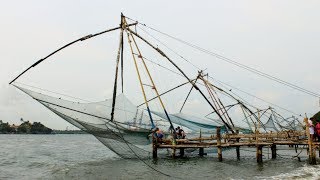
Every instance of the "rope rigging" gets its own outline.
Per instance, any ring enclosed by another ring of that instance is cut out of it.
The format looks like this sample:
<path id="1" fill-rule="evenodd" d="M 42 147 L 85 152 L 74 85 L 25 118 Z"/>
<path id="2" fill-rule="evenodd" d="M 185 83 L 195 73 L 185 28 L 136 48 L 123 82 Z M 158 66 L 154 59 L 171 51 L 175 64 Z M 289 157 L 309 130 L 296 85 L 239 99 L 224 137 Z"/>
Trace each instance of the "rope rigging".
<path id="1" fill-rule="evenodd" d="M 253 105 L 248 102 L 242 98 L 238 95 L 237 95 L 233 92 L 230 90 L 228 91 L 234 94 L 239 98 L 242 99 L 244 105 L 245 104 L 246 104 L 256 109 L 260 109 Z M 163 68 L 176 74 L 182 76 L 181 74 L 177 73 L 174 71 L 150 60 L 151 59 L 146 59 L 150 62 L 158 65 Z M 171 89 L 164 93 L 160 95 L 162 95 L 175 89 L 182 86 L 183 85 L 180 85 L 176 87 L 172 89 Z M 222 89 L 215 86 L 215 88 L 216 88 L 223 93 L 224 93 L 226 92 L 222 90 Z M 245 120 L 247 117 L 251 117 L 249 118 L 251 119 L 252 114 L 248 116 L 245 116 Z M 218 80 L 213 79 L 211 76 L 207 75 L 210 78 L 216 81 L 218 81 Z M 203 86 L 205 85 L 197 82 L 196 83 Z M 220 82 L 220 84 L 224 82 L 219 81 Z M 228 93 L 227 95 L 226 93 L 227 97 L 229 97 Z M 260 98 L 258 98 L 264 101 L 266 101 Z M 139 106 L 143 105 L 144 104 L 140 104 Z M 150 100 L 150 101 L 154 99 L 155 98 L 151 99 Z M 240 104 L 239 102 L 235 104 Z M 287 111 L 292 112 L 292 111 L 287 110 Z M 283 108 L 279 106 L 280 108 L 285 109 Z M 227 112 L 230 108 L 227 110 L 226 110 Z M 187 83 L 186 81 L 185 85 Z M 224 86 L 223 83 L 222 86 Z M 279 105 L 274 105 L 277 106 Z M 226 108 L 228 107 L 227 105 Z M 236 87 L 235 89 L 237 89 Z M 234 99 L 233 97 L 232 99 Z M 272 104 L 271 102 L 270 104 Z M 212 114 L 211 112 L 210 114 Z M 223 114 L 225 114 L 224 112 Z"/>
<path id="2" fill-rule="evenodd" d="M 261 71 L 246 65 L 240 63 L 236 61 L 226 57 L 219 54 L 203 48 L 178 38 L 156 29 L 146 25 L 128 17 L 125 18 L 127 18 L 138 23 L 138 24 L 163 35 L 168 37 L 179 42 L 197 50 L 207 54 L 221 60 L 234 65 L 243 69 L 251 72 L 258 75 L 266 78 L 283 85 L 299 91 L 304 93 L 315 97 L 320 98 L 320 94 L 306 89 L 292 83 L 286 81 L 279 78 L 263 72 Z M 199 69 L 198 67 L 191 63 L 191 64 Z M 186 59 L 181 56 L 183 59 Z"/>
<path id="3" fill-rule="evenodd" d="M 225 85 L 226 85 L 232 88 L 240 91 L 247 94 L 248 95 L 256 98 L 271 105 L 278 107 L 281 109 L 299 116 L 301 116 L 287 109 L 275 104 L 267 101 L 263 99 L 246 92 L 228 84 L 216 79 L 209 75 L 207 75 L 209 78 L 220 83 L 220 85 L 226 88 L 227 89 Z M 144 59 L 165 69 L 169 71 L 182 77 L 183 77 L 183 75 L 173 70 L 161 65 L 160 64 L 155 62 L 144 56 Z M 253 105 L 240 96 L 236 94 L 230 89 L 228 91 L 236 96 L 243 101 L 241 102 L 253 108 L 257 109 L 257 107 Z M 164 93 L 159 96 L 161 96 L 169 92 L 186 84 L 188 84 L 188 82 L 185 83 L 180 85 L 179 85 L 176 87 L 171 89 Z M 204 86 L 205 85 L 198 82 L 195 82 L 198 84 L 202 86 Z M 139 107 L 145 103 L 141 103 L 143 104 L 138 105 L 138 107 Z M 221 88 L 215 87 L 217 88 L 221 91 Z M 150 101 L 156 98 L 153 98 L 148 101 Z M 224 93 L 227 91 L 222 91 Z M 230 96 L 226 94 L 228 97 Z M 234 99 L 233 97 L 232 99 Z M 239 104 L 238 102 L 237 104 Z"/>
<path id="4" fill-rule="evenodd" d="M 290 113 L 294 114 L 298 116 L 301 116 L 301 114 L 298 114 L 292 111 L 275 104 L 267 101 L 259 97 L 253 95 L 240 89 L 222 82 L 222 81 L 217 80 L 210 76 L 208 77 L 210 78 L 217 81 L 221 84 L 221 83 L 238 90 L 248 95 L 258 99 L 266 103 L 270 104 L 279 108 Z M 181 55 L 171 48 L 158 39 L 154 36 L 152 35 L 142 28 L 138 26 L 139 30 L 140 29 L 148 35 L 167 48 L 175 54 L 190 64 L 196 68 L 196 69 L 201 70 L 201 69 L 192 63 Z M 237 95 L 235 96 L 237 96 L 245 102 L 246 102 L 244 99 Z M 133 19 L 126 17 L 127 18 L 131 20 L 133 20 Z M 142 24 L 137 21 L 135 21 L 139 24 Z M 142 25 L 146 26 L 147 25 L 143 24 Z M 247 104 L 251 104 L 249 103 L 247 101 Z M 253 107 L 255 106 L 249 105 Z"/>
<path id="5" fill-rule="evenodd" d="M 87 40 L 88 39 L 98 36 L 105 33 L 120 29 L 122 27 L 118 27 L 110 29 L 94 34 L 87 35 L 83 37 L 73 41 L 65 45 L 54 51 L 45 57 L 39 60 L 26 69 L 11 81 L 8 83 L 11 84 L 15 81 L 21 76 L 25 73 L 32 68 L 36 66 L 51 56 L 64 49 L 78 42 Z M 126 26 L 132 26 L 138 24 L 136 23 L 131 23 L 133 24 L 129 24 Z"/>
<path id="6" fill-rule="evenodd" d="M 235 132 L 233 130 L 228 123 L 225 122 L 222 117 L 216 110 L 212 104 L 201 90 L 197 87 L 195 83 L 193 83 L 189 77 L 168 57 L 164 52 L 157 47 L 156 47 L 148 41 L 142 37 L 138 34 L 131 30 L 132 29 L 127 28 L 129 32 L 137 37 L 143 41 L 148 45 L 158 52 L 160 54 L 165 58 L 186 78 L 202 96 L 213 109 L 226 126 L 231 132 Z"/>
<path id="7" fill-rule="evenodd" d="M 165 69 L 169 71 L 182 77 L 183 77 L 183 75 L 173 70 L 161 65 L 160 64 L 155 62 L 144 56 L 144 59 Z M 230 89 L 229 91 L 235 95 L 244 102 L 241 103 L 247 104 L 247 105 L 256 109 L 257 109 L 257 107 L 251 104 L 238 95 L 237 95 L 233 92 Z M 161 96 L 167 93 L 172 91 L 173 90 L 183 86 L 186 84 L 190 83 L 188 82 L 186 82 L 171 89 L 165 92 L 160 95 Z M 209 75 L 206 75 L 213 80 L 218 81 L 221 85 L 225 87 L 225 86 L 223 85 L 227 83 L 221 84 L 224 82 L 215 79 Z M 286 110 L 286 109 L 279 106 L 266 101 L 261 98 L 258 99 L 262 99 L 261 100 L 268 103 L 272 105 L 280 107 L 282 109 Z M 227 92 L 222 90 L 222 89 L 215 86 L 218 90 L 224 93 Z M 202 86 L 206 86 L 205 85 L 198 82 L 194 82 Z M 155 97 L 149 100 L 147 101 L 150 101 L 155 99 L 158 97 Z M 144 103 L 140 104 L 139 103 L 138 107 L 142 106 Z M 289 112 L 294 113 L 293 111 L 287 110 Z M 239 89 L 232 86 L 231 86 L 232 88 L 237 89 Z M 227 97 L 231 97 L 227 94 L 226 93 Z M 234 99 L 234 97 L 232 97 L 230 98 Z M 242 92 L 244 92 L 246 91 L 242 91 L 241 89 Z M 249 92 L 248 94 L 250 95 Z M 136 53 L 135 55 L 137 55 Z M 239 90 L 240 92 L 240 88 Z M 237 104 L 239 104 L 238 102 Z"/>

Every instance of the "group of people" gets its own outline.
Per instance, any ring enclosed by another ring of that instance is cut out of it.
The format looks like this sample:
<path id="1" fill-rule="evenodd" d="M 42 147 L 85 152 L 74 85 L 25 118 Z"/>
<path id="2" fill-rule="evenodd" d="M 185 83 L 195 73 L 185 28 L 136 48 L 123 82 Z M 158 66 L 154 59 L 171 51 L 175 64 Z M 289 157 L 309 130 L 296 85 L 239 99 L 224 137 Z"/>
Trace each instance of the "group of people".
<path id="1" fill-rule="evenodd" d="M 320 123 L 319 121 L 315 123 L 314 120 L 314 118 L 310 118 L 308 121 L 309 128 L 310 134 L 310 138 L 314 141 L 318 140 L 319 143 L 320 141 Z"/>
<path id="2" fill-rule="evenodd" d="M 183 129 L 182 128 L 181 129 L 179 125 L 175 130 L 176 138 L 179 139 L 185 139 L 186 135 Z"/>
<path id="3" fill-rule="evenodd" d="M 183 139 L 187 136 L 186 135 L 183 129 L 178 126 L 179 127 L 175 128 L 175 134 L 174 134 L 177 140 L 178 139 Z M 164 136 L 164 134 L 162 130 L 161 130 L 157 127 L 153 130 L 154 136 L 155 137 L 157 141 L 162 141 L 162 140 Z"/>

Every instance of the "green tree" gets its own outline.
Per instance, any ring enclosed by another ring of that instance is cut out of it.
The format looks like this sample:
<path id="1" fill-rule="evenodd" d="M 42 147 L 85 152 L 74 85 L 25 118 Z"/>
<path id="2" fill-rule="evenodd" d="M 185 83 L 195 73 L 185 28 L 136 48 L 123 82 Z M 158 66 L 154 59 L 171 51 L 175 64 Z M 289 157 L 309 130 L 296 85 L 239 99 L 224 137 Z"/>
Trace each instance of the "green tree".
<path id="1" fill-rule="evenodd" d="M 22 125 L 21 123 L 17 130 L 18 133 L 23 133 L 21 134 L 30 133 L 31 127 L 31 123 L 29 121 L 25 121 L 27 122 L 23 122 Z"/>
<path id="2" fill-rule="evenodd" d="M 10 124 L 9 123 L 5 123 L 1 122 L 0 127 L 0 133 L 6 133 L 4 134 L 11 133 L 15 132 L 14 128 L 10 127 Z"/>
<path id="3" fill-rule="evenodd" d="M 320 111 L 313 116 L 315 122 L 320 122 Z"/>
<path id="4" fill-rule="evenodd" d="M 48 128 L 39 122 L 35 122 L 31 125 L 31 130 L 29 131 L 33 134 L 50 134 L 52 131 L 52 129 Z"/>

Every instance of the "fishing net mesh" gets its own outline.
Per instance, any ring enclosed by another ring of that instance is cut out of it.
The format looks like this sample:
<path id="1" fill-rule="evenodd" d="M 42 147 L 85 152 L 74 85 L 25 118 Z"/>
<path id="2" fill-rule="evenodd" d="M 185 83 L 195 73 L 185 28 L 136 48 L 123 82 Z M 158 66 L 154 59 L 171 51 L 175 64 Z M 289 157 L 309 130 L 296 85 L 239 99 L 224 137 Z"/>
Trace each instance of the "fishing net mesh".
<path id="1" fill-rule="evenodd" d="M 279 131 L 276 127 L 274 121 L 272 117 L 272 116 L 271 114 L 268 120 L 264 125 L 266 131 L 274 131 L 278 132 Z"/>
<path id="2" fill-rule="evenodd" d="M 114 113 L 114 121 L 111 121 L 112 100 L 108 100 L 92 103 L 83 103 L 66 100 L 59 98 L 42 94 L 19 86 L 16 87 L 32 97 L 53 112 L 68 122 L 82 130 L 87 132 L 93 135 L 107 147 L 122 158 L 135 158 L 138 156 L 141 158 L 150 157 L 150 149 L 151 138 L 149 136 L 151 132 L 151 126 L 149 118 L 143 114 L 143 110 L 139 109 L 134 105 L 122 94 L 121 94 L 116 97 L 116 101 Z"/>

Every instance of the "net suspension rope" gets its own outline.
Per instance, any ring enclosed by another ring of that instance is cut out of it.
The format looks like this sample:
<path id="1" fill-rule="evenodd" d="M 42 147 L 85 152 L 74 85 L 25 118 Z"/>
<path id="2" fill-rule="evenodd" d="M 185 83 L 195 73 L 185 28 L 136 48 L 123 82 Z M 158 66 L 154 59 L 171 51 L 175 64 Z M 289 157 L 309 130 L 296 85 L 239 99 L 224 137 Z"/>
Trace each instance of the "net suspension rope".
<path id="1" fill-rule="evenodd" d="M 166 36 L 177 41 L 186 45 L 202 52 L 208 54 L 217 58 L 224 61 L 234 65 L 251 72 L 276 82 L 283 85 L 287 86 L 291 88 L 318 98 L 320 98 L 320 94 L 306 89 L 294 84 L 281 79 L 256 69 L 240 63 L 236 61 L 226 57 L 219 54 L 203 48 L 183 40 L 156 29 L 152 27 L 146 25 L 128 17 L 125 18 L 127 18 L 138 23 L 138 24 L 148 28 L 156 32 Z M 194 65 L 193 65 L 193 66 L 197 67 Z"/>

